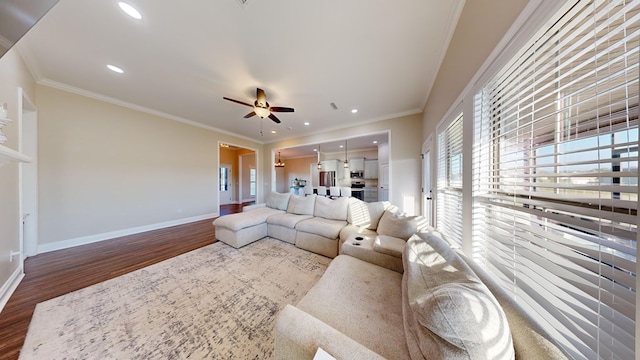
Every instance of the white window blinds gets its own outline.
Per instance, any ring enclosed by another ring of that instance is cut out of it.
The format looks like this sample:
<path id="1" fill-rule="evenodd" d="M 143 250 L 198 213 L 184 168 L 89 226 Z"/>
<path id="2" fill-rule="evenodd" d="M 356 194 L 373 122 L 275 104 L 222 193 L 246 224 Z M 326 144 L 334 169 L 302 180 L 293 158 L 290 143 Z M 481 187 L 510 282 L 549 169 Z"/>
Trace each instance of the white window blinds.
<path id="1" fill-rule="evenodd" d="M 462 175 L 463 127 L 463 117 L 461 113 L 451 121 L 445 129 L 438 134 L 438 158 L 437 203 L 437 228 L 451 240 L 461 244 L 462 240 Z"/>
<path id="2" fill-rule="evenodd" d="M 635 359 L 636 248 L 638 189 L 638 137 L 640 1 L 577 1 L 573 0 L 500 72 L 475 97 L 473 165 L 474 218 L 473 223 L 474 257 L 485 265 L 520 304 L 575 358 Z"/>

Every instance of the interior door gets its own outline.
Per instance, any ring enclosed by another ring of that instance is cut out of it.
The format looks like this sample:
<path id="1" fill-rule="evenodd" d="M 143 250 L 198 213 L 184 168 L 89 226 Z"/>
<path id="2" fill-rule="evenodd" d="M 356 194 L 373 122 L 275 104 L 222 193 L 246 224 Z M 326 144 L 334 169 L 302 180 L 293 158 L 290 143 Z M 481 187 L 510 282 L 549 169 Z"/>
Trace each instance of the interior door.
<path id="1" fill-rule="evenodd" d="M 233 191 L 232 187 L 233 181 L 233 171 L 232 165 L 226 164 L 220 164 L 219 173 L 219 193 L 220 205 L 225 205 L 233 203 Z"/>
<path id="2" fill-rule="evenodd" d="M 381 163 L 379 171 L 379 183 L 380 181 L 379 190 L 379 197 L 378 201 L 389 201 L 389 189 L 390 188 L 389 181 L 389 163 Z"/>

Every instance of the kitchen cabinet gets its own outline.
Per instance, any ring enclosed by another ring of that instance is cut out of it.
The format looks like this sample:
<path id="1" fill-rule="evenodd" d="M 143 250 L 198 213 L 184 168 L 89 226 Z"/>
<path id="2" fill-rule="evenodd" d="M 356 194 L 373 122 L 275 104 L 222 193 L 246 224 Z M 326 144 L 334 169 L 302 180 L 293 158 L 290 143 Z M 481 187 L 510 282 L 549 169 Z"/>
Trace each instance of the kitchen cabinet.
<path id="1" fill-rule="evenodd" d="M 374 202 L 378 201 L 378 189 L 375 187 L 365 187 L 363 190 L 364 194 L 363 195 L 363 200 L 366 202 Z"/>
<path id="2" fill-rule="evenodd" d="M 335 160 L 321 160 L 322 168 L 320 171 L 334 171 L 336 176 L 337 181 L 338 180 L 346 178 L 345 177 L 345 170 L 341 161 L 337 159 L 333 159 Z M 347 175 L 348 177 L 348 173 L 347 171 Z"/>
<path id="3" fill-rule="evenodd" d="M 349 161 L 349 170 L 353 172 L 354 171 L 364 171 L 365 167 L 365 159 L 363 158 L 351 158 Z"/>
<path id="4" fill-rule="evenodd" d="M 322 167 L 321 171 L 337 171 L 338 167 L 338 160 L 323 160 L 321 161 Z"/>
<path id="5" fill-rule="evenodd" d="M 365 160 L 364 163 L 364 178 L 367 179 L 377 179 L 378 177 L 378 160 Z"/>

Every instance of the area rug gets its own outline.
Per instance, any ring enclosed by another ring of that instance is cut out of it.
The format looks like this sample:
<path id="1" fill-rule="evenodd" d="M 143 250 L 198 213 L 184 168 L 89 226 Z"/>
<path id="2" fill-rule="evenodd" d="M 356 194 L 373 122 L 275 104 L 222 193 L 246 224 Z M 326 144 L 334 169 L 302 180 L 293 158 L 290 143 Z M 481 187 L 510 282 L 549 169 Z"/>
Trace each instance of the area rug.
<path id="1" fill-rule="evenodd" d="M 275 318 L 287 303 L 296 304 L 321 277 L 331 259 L 296 248 L 290 244 L 275 239 L 264 239 L 237 250 L 219 242 L 128 274 L 40 303 L 36 307 L 20 357 L 27 359 L 267 359 L 273 356 Z"/>

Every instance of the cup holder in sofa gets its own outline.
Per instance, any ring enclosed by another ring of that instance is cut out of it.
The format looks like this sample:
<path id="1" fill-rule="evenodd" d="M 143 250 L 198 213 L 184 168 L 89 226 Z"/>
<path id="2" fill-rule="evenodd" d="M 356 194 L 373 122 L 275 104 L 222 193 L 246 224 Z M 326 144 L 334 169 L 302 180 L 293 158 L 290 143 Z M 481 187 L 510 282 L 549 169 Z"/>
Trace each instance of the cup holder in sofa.
<path id="1" fill-rule="evenodd" d="M 358 246 L 362 245 L 358 242 L 355 242 L 351 244 L 354 246 Z"/>
<path id="2" fill-rule="evenodd" d="M 365 239 L 364 238 L 360 236 L 356 236 L 354 239 L 357 241 L 361 241 Z"/>

